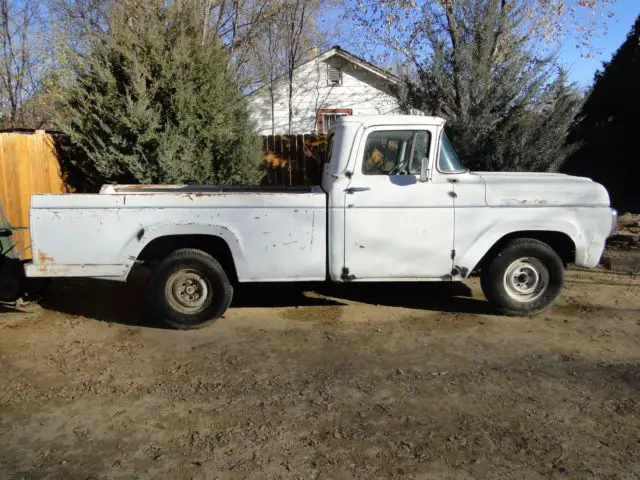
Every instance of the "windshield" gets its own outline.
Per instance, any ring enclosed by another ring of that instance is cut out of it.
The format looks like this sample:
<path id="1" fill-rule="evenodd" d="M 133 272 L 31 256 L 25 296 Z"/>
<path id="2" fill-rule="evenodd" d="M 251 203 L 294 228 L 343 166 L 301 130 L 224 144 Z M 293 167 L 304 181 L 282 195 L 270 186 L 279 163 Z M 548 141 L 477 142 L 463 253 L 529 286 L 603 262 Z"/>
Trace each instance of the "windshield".
<path id="1" fill-rule="evenodd" d="M 467 170 L 460 161 L 455 151 L 446 134 L 447 133 L 443 133 L 441 143 L 439 162 L 439 170 L 444 173 L 462 172 Z"/>

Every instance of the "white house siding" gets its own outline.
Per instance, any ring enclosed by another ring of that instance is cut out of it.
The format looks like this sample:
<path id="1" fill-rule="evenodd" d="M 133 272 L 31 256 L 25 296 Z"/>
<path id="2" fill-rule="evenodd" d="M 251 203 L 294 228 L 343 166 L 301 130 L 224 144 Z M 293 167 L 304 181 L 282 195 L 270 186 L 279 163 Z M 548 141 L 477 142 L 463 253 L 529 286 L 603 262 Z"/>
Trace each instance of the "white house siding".
<path id="1" fill-rule="evenodd" d="M 312 61 L 296 70 L 294 78 L 293 109 L 293 118 L 291 132 L 295 134 L 316 132 L 317 109 L 352 109 L 352 115 L 381 114 L 399 113 L 398 100 L 388 92 L 388 85 L 380 76 L 334 55 L 324 61 L 318 60 Z M 288 116 L 288 83 L 286 79 L 281 79 L 275 83 L 275 106 L 274 117 L 275 128 L 272 128 L 271 102 L 268 89 L 263 88 L 248 96 L 252 117 L 261 135 L 289 133 Z M 327 85 L 327 62 L 342 67 L 342 86 Z"/>

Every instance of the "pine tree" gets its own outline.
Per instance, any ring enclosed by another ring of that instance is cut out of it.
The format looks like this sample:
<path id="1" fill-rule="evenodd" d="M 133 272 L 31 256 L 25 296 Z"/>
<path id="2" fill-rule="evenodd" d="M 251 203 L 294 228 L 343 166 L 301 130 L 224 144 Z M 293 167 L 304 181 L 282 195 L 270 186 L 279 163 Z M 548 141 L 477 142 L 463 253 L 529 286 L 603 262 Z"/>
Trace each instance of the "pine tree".
<path id="1" fill-rule="evenodd" d="M 227 184 L 256 183 L 260 178 L 260 142 L 251 125 L 247 106 L 228 66 L 229 58 L 215 37 L 206 35 L 203 20 L 192 2 L 177 2 L 169 6 L 161 0 L 150 0 L 145 2 L 127 1 L 114 5 L 108 33 L 95 35 L 91 40 L 90 51 L 75 63 L 72 82 L 62 91 L 63 110 L 56 126 L 67 138 L 58 151 L 62 164 L 83 174 L 85 187 L 95 188 L 105 183 L 170 183 Z"/>
<path id="2" fill-rule="evenodd" d="M 564 141 L 570 124 L 580 104 L 580 96 L 574 87 L 568 85 L 563 70 L 556 71 L 553 58 L 540 58 L 531 50 L 530 43 L 520 32 L 526 19 L 520 3 L 489 0 L 460 0 L 446 5 L 443 22 L 425 21 L 424 33 L 432 52 L 427 61 L 419 65 L 416 76 L 408 80 L 407 104 L 447 119 L 447 131 L 464 164 L 472 170 L 547 170 L 556 168 L 566 157 L 568 151 Z"/>
<path id="3" fill-rule="evenodd" d="M 640 138 L 637 127 L 640 108 L 640 15 L 625 41 L 613 56 L 610 62 L 604 64 L 604 70 L 596 73 L 593 87 L 578 116 L 567 139 L 578 147 L 576 151 L 561 168 L 566 172 L 590 177 L 606 186 L 616 207 L 624 210 L 629 209 L 636 210 L 640 209 L 640 190 L 637 185 L 640 178 L 640 163 L 637 159 L 640 148 Z"/>

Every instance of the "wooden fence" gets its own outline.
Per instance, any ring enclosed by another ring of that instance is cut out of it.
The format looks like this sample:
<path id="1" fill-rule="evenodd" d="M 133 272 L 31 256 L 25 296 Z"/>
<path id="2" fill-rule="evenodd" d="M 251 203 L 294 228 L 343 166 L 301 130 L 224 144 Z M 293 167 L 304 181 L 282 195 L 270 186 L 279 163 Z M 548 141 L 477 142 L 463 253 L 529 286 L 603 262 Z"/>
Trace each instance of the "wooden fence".
<path id="1" fill-rule="evenodd" d="M 69 191 L 62 178 L 59 164 L 56 157 L 52 136 L 44 131 L 0 132 L 0 225 L 5 222 L 15 230 L 13 239 L 17 242 L 16 253 L 23 259 L 31 258 L 29 231 L 29 211 L 31 195 L 43 193 L 62 193 Z M 328 135 L 280 135 L 263 137 L 263 165 L 266 172 L 261 184 L 271 186 L 289 186 L 312 185 L 320 183 L 323 166 L 328 154 Z"/>
<path id="2" fill-rule="evenodd" d="M 262 181 L 263 185 L 284 186 L 316 185 L 320 183 L 323 167 L 328 158 L 328 134 L 300 134 L 298 135 L 281 135 L 263 136 L 263 161 L 265 168 L 265 176 Z"/>
<path id="3" fill-rule="evenodd" d="M 0 218 L 0 222 L 7 222 L 10 227 L 19 229 L 14 232 L 14 239 L 17 243 L 16 252 L 22 259 L 31 257 L 30 246 L 30 238 L 28 234 L 30 198 L 32 194 L 49 193 L 64 193 L 66 189 L 62 179 L 51 136 L 43 131 L 28 132 L 0 132 L 0 197 L 3 208 L 4 218 Z"/>

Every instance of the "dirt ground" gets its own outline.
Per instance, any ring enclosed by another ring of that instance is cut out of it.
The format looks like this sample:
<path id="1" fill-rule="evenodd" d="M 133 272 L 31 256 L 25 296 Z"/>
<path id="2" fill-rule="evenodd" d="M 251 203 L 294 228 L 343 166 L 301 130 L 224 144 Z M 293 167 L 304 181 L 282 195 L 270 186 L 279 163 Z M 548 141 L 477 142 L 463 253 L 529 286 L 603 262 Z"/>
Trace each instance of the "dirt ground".
<path id="1" fill-rule="evenodd" d="M 374 285 L 340 289 L 277 285 L 241 289 L 226 316 L 205 330 L 182 332 L 163 329 L 144 310 L 140 278 L 131 285 L 76 280 L 56 283 L 41 307 L 34 307 L 30 313 L 6 311 L 0 315 L 0 479 L 45 478 L 195 478 L 338 478 L 507 479 L 569 478 L 640 479 L 640 279 L 636 276 L 574 269 L 569 272 L 565 291 L 555 308 L 535 318 L 507 318 L 494 315 L 482 297 L 477 280 L 466 285 Z"/>

